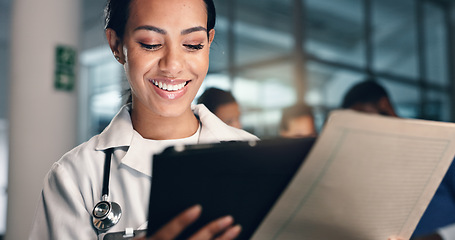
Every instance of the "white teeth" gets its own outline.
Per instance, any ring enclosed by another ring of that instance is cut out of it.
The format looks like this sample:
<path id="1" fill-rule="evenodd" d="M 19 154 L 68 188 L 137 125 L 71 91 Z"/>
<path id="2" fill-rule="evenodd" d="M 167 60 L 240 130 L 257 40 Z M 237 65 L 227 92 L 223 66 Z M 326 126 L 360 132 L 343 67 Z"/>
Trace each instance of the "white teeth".
<path id="1" fill-rule="evenodd" d="M 168 91 L 176 91 L 182 89 L 186 84 L 185 82 L 183 83 L 178 84 L 174 85 L 168 84 L 161 82 L 155 80 L 150 81 L 156 86 L 160 88 L 161 89 Z"/>

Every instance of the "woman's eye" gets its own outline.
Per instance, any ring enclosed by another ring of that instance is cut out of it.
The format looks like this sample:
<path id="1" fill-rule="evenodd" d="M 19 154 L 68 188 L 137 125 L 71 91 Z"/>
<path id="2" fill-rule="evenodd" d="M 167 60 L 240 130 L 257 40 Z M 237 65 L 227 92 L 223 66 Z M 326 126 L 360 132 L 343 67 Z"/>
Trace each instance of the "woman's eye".
<path id="1" fill-rule="evenodd" d="M 159 44 L 150 44 L 152 45 L 148 44 L 140 43 L 141 47 L 142 47 L 148 50 L 157 50 L 163 45 Z"/>
<path id="2" fill-rule="evenodd" d="M 203 49 L 204 45 L 202 44 L 194 44 L 196 45 L 190 44 L 186 44 L 182 45 L 184 46 L 190 50 L 198 50 Z"/>

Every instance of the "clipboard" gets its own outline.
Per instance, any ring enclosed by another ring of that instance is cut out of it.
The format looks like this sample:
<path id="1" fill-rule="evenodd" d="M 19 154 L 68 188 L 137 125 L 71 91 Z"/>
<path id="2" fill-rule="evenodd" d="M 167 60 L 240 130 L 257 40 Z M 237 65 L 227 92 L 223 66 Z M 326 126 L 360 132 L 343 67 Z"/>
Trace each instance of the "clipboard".
<path id="1" fill-rule="evenodd" d="M 167 148 L 160 154 L 153 157 L 152 185 L 150 194 L 147 236 L 150 236 L 166 223 L 181 212 L 191 206 L 199 203 L 202 207 L 202 213 L 199 219 L 184 231 L 177 239 L 186 239 L 197 230 L 204 226 L 211 221 L 226 215 L 232 215 L 236 224 L 240 224 L 243 230 L 237 239 L 249 239 L 253 234 L 302 164 L 306 156 L 315 142 L 315 138 L 309 138 L 289 139 L 277 138 L 267 140 L 247 142 L 225 142 L 214 144 L 193 145 Z"/>

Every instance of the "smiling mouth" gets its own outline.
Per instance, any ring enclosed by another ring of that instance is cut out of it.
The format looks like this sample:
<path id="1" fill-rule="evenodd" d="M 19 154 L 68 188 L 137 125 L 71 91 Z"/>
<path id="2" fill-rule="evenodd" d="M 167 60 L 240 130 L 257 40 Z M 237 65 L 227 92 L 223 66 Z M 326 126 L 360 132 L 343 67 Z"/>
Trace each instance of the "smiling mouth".
<path id="1" fill-rule="evenodd" d="M 177 91 L 182 89 L 191 81 L 187 81 L 179 84 L 168 84 L 154 80 L 151 80 L 152 83 L 157 87 L 163 90 L 172 92 L 173 91 Z"/>

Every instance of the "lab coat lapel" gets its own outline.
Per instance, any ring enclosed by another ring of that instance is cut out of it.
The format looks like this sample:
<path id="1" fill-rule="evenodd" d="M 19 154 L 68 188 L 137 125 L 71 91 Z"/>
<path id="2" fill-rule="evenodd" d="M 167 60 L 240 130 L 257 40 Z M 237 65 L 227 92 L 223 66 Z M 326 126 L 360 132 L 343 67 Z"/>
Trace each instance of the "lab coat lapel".
<path id="1" fill-rule="evenodd" d="M 100 135 L 96 146 L 96 150 L 104 150 L 108 148 L 112 148 L 127 147 L 126 153 L 123 157 L 120 155 L 120 162 L 126 166 L 144 174 L 150 177 L 152 172 L 151 165 L 151 157 L 144 153 L 143 147 L 135 136 L 129 111 L 131 105 L 124 105 L 108 126 Z"/>
<path id="2" fill-rule="evenodd" d="M 148 176 L 152 177 L 152 159 L 153 153 L 156 149 L 150 149 L 150 146 L 144 145 L 144 141 L 140 139 L 143 137 L 139 133 L 135 132 L 133 135 L 130 146 L 124 157 L 122 158 L 121 163 L 131 168 Z"/>
<path id="3" fill-rule="evenodd" d="M 96 145 L 96 150 L 104 150 L 108 148 L 112 148 L 125 146 L 129 146 L 132 140 L 133 134 L 133 129 L 129 112 L 130 105 L 124 105 L 121 109 L 117 115 L 113 118 L 111 122 L 103 131 L 99 136 L 98 141 Z"/>

